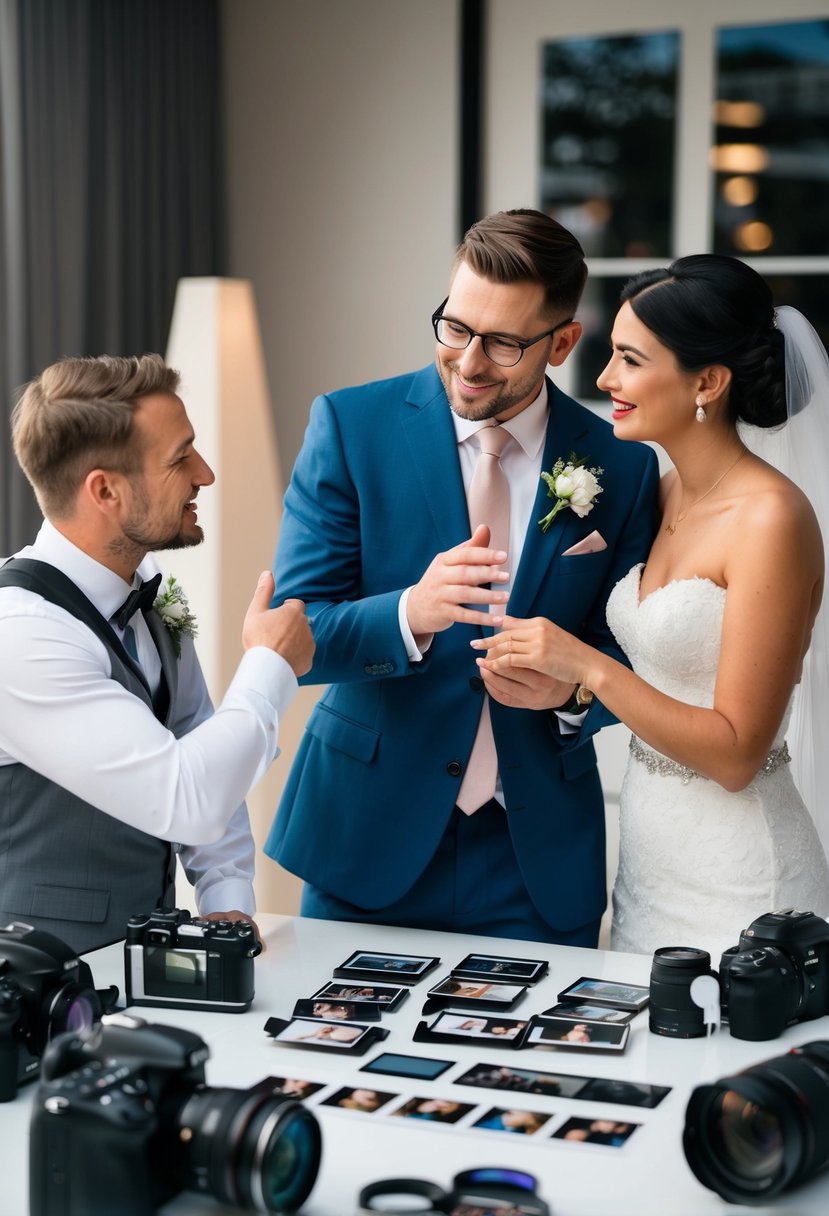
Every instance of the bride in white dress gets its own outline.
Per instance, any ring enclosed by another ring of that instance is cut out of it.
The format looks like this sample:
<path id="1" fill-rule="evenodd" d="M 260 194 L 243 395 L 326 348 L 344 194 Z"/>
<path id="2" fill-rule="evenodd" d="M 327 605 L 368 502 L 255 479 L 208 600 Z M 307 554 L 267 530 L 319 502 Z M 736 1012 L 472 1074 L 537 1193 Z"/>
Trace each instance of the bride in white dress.
<path id="1" fill-rule="evenodd" d="M 791 414 L 817 393 L 814 363 L 804 372 L 803 349 L 826 355 L 806 320 L 789 308 L 775 312 L 769 288 L 760 276 L 737 259 L 701 254 L 637 276 L 626 285 L 612 334 L 611 357 L 597 384 L 611 396 L 617 438 L 655 441 L 665 449 L 675 467 L 662 479 L 660 524 L 646 565 L 633 568 L 615 587 L 608 602 L 607 619 L 633 670 L 576 639 L 544 618 L 522 621 L 506 618 L 501 633 L 472 645 L 487 652 L 481 663 L 494 672 L 523 666 L 591 690 L 633 733 L 620 804 L 620 863 L 613 899 L 612 948 L 649 953 L 660 946 L 689 945 L 710 949 L 714 963 L 756 916 L 788 906 L 829 914 L 829 872 L 818 832 L 793 780 L 786 734 L 822 596 L 825 554 L 815 511 L 800 487 L 748 449 L 745 430 L 778 426 Z M 816 692 L 827 692 L 827 651 L 821 639 L 810 657 L 820 668 L 803 679 Z M 829 450 L 811 453 L 824 484 Z M 829 413 L 829 399 L 815 400 L 810 411 Z M 829 749 L 829 736 L 816 740 L 816 750 Z"/>

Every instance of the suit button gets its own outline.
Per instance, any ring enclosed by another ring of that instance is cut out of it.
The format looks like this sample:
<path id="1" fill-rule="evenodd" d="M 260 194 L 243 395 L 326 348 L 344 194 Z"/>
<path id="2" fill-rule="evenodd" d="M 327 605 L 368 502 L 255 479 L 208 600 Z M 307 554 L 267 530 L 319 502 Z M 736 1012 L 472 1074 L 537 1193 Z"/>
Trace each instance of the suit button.
<path id="1" fill-rule="evenodd" d="M 462 766 L 460 762 L 453 760 L 448 763 L 446 767 L 448 774 L 454 777 L 459 776 L 462 771 Z"/>
<path id="2" fill-rule="evenodd" d="M 469 685 L 472 691 L 481 693 L 483 691 L 484 685 L 482 678 L 474 676 L 469 679 Z"/>

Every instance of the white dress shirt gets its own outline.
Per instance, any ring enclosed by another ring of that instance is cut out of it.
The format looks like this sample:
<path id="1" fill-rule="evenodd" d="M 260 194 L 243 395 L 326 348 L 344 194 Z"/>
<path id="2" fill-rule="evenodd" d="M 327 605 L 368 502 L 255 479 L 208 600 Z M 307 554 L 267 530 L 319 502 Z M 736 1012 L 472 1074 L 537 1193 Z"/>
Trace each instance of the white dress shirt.
<path id="1" fill-rule="evenodd" d="M 255 854 L 244 798 L 278 754 L 278 721 L 298 688 L 292 668 L 281 656 L 262 646 L 246 651 L 219 709 L 213 710 L 192 640 L 183 637 L 174 722 L 179 738 L 157 720 L 150 708 L 111 677 L 110 651 L 90 629 L 65 610 L 22 588 L 0 588 L 0 766 L 21 762 L 112 817 L 160 839 L 184 844 L 179 853 L 201 913 L 238 909 L 250 915 L 255 909 L 252 885 Z M 47 562 L 68 576 L 108 621 L 132 589 L 122 578 L 71 543 L 46 521 L 33 544 L 15 556 Z M 161 669 L 158 653 L 141 612 L 132 619 L 139 659 L 152 688 L 157 687 Z M 159 571 L 154 557 L 147 556 L 137 571 L 135 584 Z"/>

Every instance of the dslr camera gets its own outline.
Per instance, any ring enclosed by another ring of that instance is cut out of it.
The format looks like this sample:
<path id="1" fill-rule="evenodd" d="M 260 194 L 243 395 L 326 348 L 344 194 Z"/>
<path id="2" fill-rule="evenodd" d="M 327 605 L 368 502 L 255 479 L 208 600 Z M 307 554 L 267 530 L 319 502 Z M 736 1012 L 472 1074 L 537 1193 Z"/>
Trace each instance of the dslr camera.
<path id="1" fill-rule="evenodd" d="M 93 1216 L 149 1216 L 184 1189 L 206 1194 L 248 1212 L 295 1212 L 307 1198 L 316 1180 L 321 1154 L 321 1133 L 314 1115 L 294 1098 L 273 1095 L 265 1085 L 246 1090 L 205 1086 L 205 1062 L 210 1052 L 202 1039 L 183 1029 L 152 1024 L 126 1014 L 106 1014 L 98 1026 L 56 1038 L 46 1051 L 32 1113 L 30 1147 L 30 1216 L 52 1216 L 70 1212 Z"/>
<path id="2" fill-rule="evenodd" d="M 100 1019 L 102 1011 L 100 998 L 94 987 L 90 970 L 61 939 L 23 923 L 15 922 L 0 928 L 0 1103 L 13 1099 L 20 1084 L 33 1079 L 38 1073 L 41 1055 L 52 1038 L 66 1031 L 78 1030 Z"/>
<path id="3" fill-rule="evenodd" d="M 755 1041 L 776 1038 L 789 1025 L 819 1017 L 829 1012 L 829 923 L 811 912 L 787 909 L 760 916 L 742 933 L 738 944 L 722 954 L 719 971 L 722 1009 L 733 1037 Z"/>
<path id="4" fill-rule="evenodd" d="M 127 1005 L 160 1006 L 224 1012 L 243 1012 L 249 1008 L 254 996 L 254 959 L 262 950 L 251 923 L 191 918 L 189 911 L 159 907 L 151 913 L 132 916 L 127 924 L 125 947 L 125 983 Z"/>

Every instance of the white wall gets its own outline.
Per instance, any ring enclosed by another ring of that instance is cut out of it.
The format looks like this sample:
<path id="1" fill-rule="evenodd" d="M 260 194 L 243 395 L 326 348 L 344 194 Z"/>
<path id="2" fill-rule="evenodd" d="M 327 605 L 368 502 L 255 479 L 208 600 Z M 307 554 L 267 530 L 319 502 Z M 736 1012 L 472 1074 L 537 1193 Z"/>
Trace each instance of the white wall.
<path id="1" fill-rule="evenodd" d="M 232 274 L 254 282 L 286 483 L 302 438 L 311 400 L 316 393 L 420 367 L 433 357 L 430 314 L 443 297 L 456 236 L 457 92 L 457 3 L 449 0 L 226 0 L 224 11 L 225 83 Z"/>

